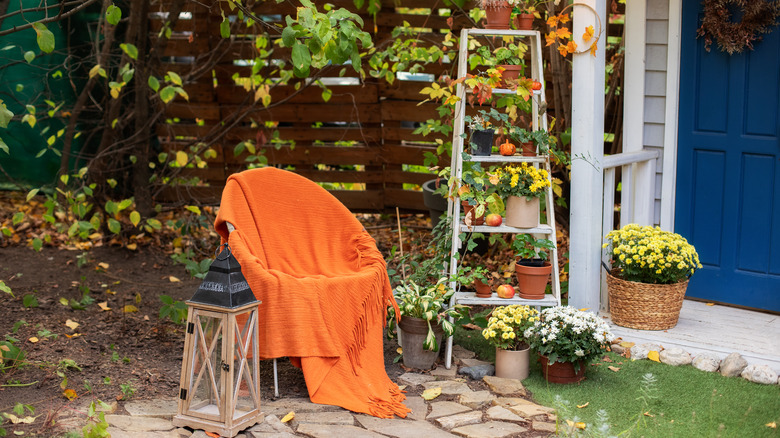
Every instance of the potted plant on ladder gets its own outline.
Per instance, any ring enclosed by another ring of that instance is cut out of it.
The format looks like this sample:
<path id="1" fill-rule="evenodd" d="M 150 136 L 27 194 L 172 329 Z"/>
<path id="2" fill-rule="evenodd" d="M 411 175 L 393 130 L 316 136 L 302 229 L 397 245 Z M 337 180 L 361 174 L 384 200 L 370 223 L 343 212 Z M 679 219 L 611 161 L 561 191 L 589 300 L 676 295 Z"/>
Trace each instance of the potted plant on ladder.
<path id="1" fill-rule="evenodd" d="M 517 234 L 513 240 L 512 247 L 517 258 L 515 262 L 515 269 L 519 292 L 520 297 L 526 299 L 543 299 L 545 296 L 546 289 L 552 270 L 551 262 L 547 261 L 548 255 L 546 251 L 554 248 L 553 242 L 545 238 L 537 238 L 530 234 Z"/>

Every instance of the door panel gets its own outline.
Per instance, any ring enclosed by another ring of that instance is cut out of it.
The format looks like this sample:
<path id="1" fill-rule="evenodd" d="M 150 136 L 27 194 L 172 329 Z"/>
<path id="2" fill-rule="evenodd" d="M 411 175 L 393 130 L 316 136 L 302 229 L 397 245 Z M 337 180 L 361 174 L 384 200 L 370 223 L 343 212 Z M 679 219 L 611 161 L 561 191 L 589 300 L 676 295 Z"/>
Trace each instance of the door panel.
<path id="1" fill-rule="evenodd" d="M 675 212 L 675 229 L 695 245 L 704 267 L 691 278 L 687 296 L 776 311 L 780 311 L 780 150 L 780 29 L 764 36 L 764 40 L 755 44 L 755 50 L 731 56 L 721 52 L 714 43 L 709 53 L 704 50 L 703 40 L 695 38 L 702 10 L 698 0 L 684 0 L 682 35 L 679 113 L 677 187 Z"/>

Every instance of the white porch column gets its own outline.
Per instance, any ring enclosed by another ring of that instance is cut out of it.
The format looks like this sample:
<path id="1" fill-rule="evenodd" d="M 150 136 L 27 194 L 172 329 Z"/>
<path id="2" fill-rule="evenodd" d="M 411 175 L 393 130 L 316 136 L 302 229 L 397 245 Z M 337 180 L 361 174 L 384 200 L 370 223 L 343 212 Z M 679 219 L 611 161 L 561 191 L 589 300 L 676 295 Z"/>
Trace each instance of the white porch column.
<path id="1" fill-rule="evenodd" d="M 570 259 L 569 304 L 577 308 L 586 308 L 594 312 L 599 312 L 602 208 L 602 170 L 604 126 L 605 49 L 606 43 L 606 0 L 579 0 L 597 11 L 601 24 L 601 36 L 595 58 L 589 53 L 573 54 L 572 114 L 572 156 L 570 222 Z M 573 34 L 579 49 L 586 49 L 591 44 L 582 42 L 581 37 L 587 27 L 592 25 L 595 30 L 599 31 L 599 20 L 589 7 L 574 5 L 573 10 Z"/>

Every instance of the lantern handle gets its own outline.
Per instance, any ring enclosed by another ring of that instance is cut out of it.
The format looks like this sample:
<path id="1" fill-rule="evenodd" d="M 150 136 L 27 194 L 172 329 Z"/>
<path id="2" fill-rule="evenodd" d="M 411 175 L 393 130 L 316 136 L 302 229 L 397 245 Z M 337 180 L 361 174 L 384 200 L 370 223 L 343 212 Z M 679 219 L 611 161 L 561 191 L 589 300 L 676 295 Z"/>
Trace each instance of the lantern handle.
<path id="1" fill-rule="evenodd" d="M 219 245 L 217 249 L 215 251 L 215 258 L 219 260 L 224 260 L 230 257 L 231 253 L 231 250 L 227 242 L 224 243 Z M 224 246 L 227 251 L 227 256 L 226 254 L 225 258 L 220 258 L 219 255 L 221 254 L 221 250 L 223 246 Z"/>

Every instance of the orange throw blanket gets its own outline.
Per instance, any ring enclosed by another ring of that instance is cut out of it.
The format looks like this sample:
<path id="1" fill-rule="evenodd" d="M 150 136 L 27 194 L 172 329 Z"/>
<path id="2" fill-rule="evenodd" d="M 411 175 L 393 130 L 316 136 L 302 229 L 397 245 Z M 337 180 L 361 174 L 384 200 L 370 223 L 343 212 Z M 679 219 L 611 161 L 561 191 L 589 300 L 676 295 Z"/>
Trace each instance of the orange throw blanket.
<path id="1" fill-rule="evenodd" d="M 383 351 L 383 331 L 387 305 L 395 305 L 384 261 L 373 239 L 349 210 L 328 192 L 304 177 L 273 167 L 246 171 L 230 176 L 224 189 L 215 227 L 223 242 L 228 242 L 255 296 L 262 302 L 259 307 L 259 354 L 262 359 L 289 357 L 302 368 L 311 401 L 315 403 L 337 405 L 350 410 L 384 418 L 405 417 L 409 410 L 403 403 L 405 396 L 385 373 Z M 229 234 L 226 221 L 235 226 L 235 230 Z"/>

